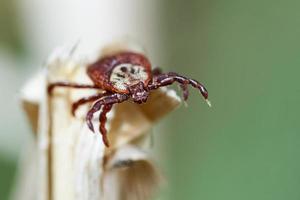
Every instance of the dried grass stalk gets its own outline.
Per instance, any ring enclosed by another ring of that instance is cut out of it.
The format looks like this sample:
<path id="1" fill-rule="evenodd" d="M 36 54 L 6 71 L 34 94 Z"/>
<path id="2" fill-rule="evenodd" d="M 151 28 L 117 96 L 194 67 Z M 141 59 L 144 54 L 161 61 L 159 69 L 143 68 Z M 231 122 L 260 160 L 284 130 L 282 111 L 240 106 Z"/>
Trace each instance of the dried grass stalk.
<path id="1" fill-rule="evenodd" d="M 47 70 L 36 77 L 24 88 L 23 105 L 32 126 L 37 135 L 38 150 L 37 154 L 38 166 L 37 179 L 32 181 L 38 186 L 35 191 L 38 200 L 94 200 L 98 199 L 121 200 L 148 199 L 159 184 L 160 176 L 149 154 L 144 142 L 148 137 L 149 130 L 164 116 L 173 110 L 180 104 L 180 100 L 173 90 L 162 89 L 152 92 L 147 103 L 142 105 L 138 105 L 131 102 L 127 102 L 117 105 L 108 115 L 108 135 L 112 147 L 107 148 L 103 145 L 100 134 L 92 134 L 88 129 L 85 123 L 85 115 L 90 105 L 82 106 L 78 111 L 76 117 L 71 116 L 71 105 L 77 98 L 95 93 L 95 91 L 59 88 L 54 91 L 53 97 L 49 97 L 46 92 L 46 87 L 49 82 L 62 81 L 67 81 L 81 83 L 91 83 L 86 73 L 87 62 L 74 58 L 68 49 L 62 48 L 54 53 L 47 63 Z M 105 48 L 101 56 L 131 47 L 118 43 Z M 97 127 L 98 120 L 93 121 Z"/>

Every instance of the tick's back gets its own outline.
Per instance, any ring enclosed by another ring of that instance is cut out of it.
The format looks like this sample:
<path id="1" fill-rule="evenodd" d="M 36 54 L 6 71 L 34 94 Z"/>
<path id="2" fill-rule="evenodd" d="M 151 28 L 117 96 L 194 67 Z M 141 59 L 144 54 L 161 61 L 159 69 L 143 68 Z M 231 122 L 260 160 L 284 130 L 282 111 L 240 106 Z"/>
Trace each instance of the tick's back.
<path id="1" fill-rule="evenodd" d="M 116 54 L 109 56 L 104 57 L 89 66 L 88 65 L 87 73 L 94 83 L 96 85 L 104 89 L 104 90 L 124 93 L 128 93 L 127 85 L 135 84 L 139 81 L 145 82 L 143 83 L 147 85 L 151 77 L 151 65 L 147 58 L 141 54 L 130 52 L 121 52 Z"/>

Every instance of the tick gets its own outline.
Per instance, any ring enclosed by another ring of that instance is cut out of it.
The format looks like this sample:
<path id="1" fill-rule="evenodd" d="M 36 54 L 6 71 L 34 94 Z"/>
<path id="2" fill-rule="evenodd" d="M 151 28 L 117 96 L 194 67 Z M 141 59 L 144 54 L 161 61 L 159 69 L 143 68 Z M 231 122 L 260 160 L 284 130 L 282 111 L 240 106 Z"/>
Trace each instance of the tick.
<path id="1" fill-rule="evenodd" d="M 102 108 L 102 111 L 99 116 L 100 125 L 99 130 L 102 135 L 102 139 L 107 148 L 109 146 L 109 142 L 107 138 L 107 131 L 105 127 L 105 124 L 107 120 L 106 114 L 111 110 L 113 105 L 130 99 L 134 102 L 140 104 L 146 102 L 150 91 L 161 87 L 170 85 L 177 81 L 183 91 L 183 97 L 185 101 L 187 100 L 189 95 L 188 86 L 189 85 L 199 90 L 202 95 L 209 105 L 208 97 L 208 93 L 204 86 L 196 80 L 184 77 L 173 72 L 164 73 L 158 68 L 152 70 L 148 58 L 141 54 L 127 51 L 125 51 L 101 58 L 87 67 L 87 73 L 93 83 L 92 85 L 87 85 L 78 83 L 60 82 L 55 82 L 48 85 L 48 94 L 51 95 L 54 88 L 59 87 L 98 89 L 105 92 L 82 98 L 72 104 L 72 115 L 75 116 L 75 112 L 79 106 L 90 102 L 94 102 L 93 106 L 89 110 L 86 115 L 86 121 L 89 128 L 94 133 L 94 127 L 92 121 L 94 113 L 98 111 Z"/>

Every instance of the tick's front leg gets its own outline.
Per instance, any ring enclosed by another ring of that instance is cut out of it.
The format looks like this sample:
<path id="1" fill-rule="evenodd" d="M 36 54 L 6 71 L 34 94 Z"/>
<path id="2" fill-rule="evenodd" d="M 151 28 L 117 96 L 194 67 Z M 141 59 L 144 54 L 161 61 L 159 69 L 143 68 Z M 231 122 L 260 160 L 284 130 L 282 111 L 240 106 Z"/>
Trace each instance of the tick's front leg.
<path id="1" fill-rule="evenodd" d="M 102 109 L 102 111 L 99 117 L 100 124 L 99 128 L 99 132 L 102 134 L 102 138 L 103 142 L 107 148 L 108 146 L 109 148 L 109 141 L 107 137 L 107 129 L 105 127 L 107 121 L 107 117 L 106 115 L 112 108 L 112 104 L 107 104 L 109 105 L 104 105 Z"/>
<path id="2" fill-rule="evenodd" d="M 183 97 L 184 101 L 187 101 L 189 95 L 188 84 L 180 84 L 180 86 L 183 92 Z"/>
<path id="3" fill-rule="evenodd" d="M 188 84 L 188 83 L 186 84 L 180 84 L 180 86 L 183 92 L 183 97 L 184 101 L 187 101 L 189 95 Z M 152 80 L 155 80 L 157 76 L 162 75 L 163 73 L 161 68 L 157 67 L 152 70 L 152 75 L 154 79 Z"/>
<path id="4" fill-rule="evenodd" d="M 204 86 L 200 83 L 197 81 L 193 79 L 187 78 L 178 74 L 173 72 L 169 72 L 169 73 L 160 74 L 153 77 L 153 79 L 152 83 L 148 85 L 148 89 L 151 90 L 156 89 L 160 87 L 167 86 L 172 84 L 175 82 L 179 82 L 177 83 L 181 84 L 181 88 L 183 89 L 184 99 L 187 99 L 188 97 L 188 93 L 187 86 L 188 84 L 198 89 L 210 107 L 210 103 L 208 100 L 208 93 Z"/>
<path id="5" fill-rule="evenodd" d="M 90 130 L 94 132 L 94 128 L 92 122 L 93 117 L 94 113 L 100 110 L 102 106 L 110 105 L 112 106 L 113 104 L 120 103 L 127 100 L 129 97 L 128 95 L 124 94 L 110 94 L 112 95 L 105 96 L 99 99 L 92 107 L 88 112 L 86 117 L 86 121 L 88 126 Z M 108 109 L 109 108 L 107 106 L 106 109 Z M 110 110 L 106 111 L 108 112 Z M 106 145 L 105 141 L 104 142 Z M 101 129 L 100 130 L 101 132 Z"/>

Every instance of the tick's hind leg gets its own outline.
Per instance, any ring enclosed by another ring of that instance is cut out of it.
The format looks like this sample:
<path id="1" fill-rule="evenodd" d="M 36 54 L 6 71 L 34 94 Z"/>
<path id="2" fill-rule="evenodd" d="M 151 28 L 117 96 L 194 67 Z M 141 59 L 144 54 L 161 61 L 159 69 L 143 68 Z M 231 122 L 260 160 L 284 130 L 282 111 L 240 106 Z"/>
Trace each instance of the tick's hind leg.
<path id="1" fill-rule="evenodd" d="M 99 99 L 104 96 L 108 95 L 110 93 L 105 92 L 104 93 L 100 93 L 87 97 L 82 98 L 78 100 L 72 104 L 72 115 L 75 116 L 75 113 L 79 106 L 80 106 L 86 103 L 93 102 Z"/>
<path id="2" fill-rule="evenodd" d="M 112 104 L 108 104 L 108 105 L 103 106 L 102 111 L 99 117 L 100 126 L 99 127 L 99 131 L 102 135 L 102 139 L 105 145 L 105 146 L 109 147 L 109 142 L 107 136 L 107 131 L 105 127 L 107 121 L 107 117 L 106 115 L 112 108 Z"/>
<path id="3" fill-rule="evenodd" d="M 102 89 L 98 87 L 99 86 L 93 85 L 79 84 L 75 83 L 61 82 L 54 82 L 56 83 L 52 83 L 48 85 L 48 94 L 51 95 L 53 91 L 56 87 L 65 87 L 72 88 L 89 89 Z"/>

